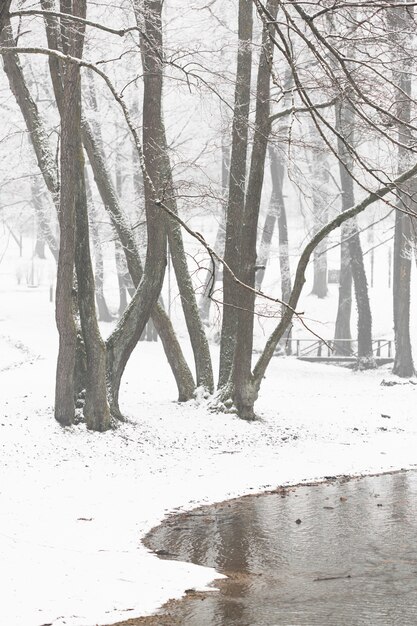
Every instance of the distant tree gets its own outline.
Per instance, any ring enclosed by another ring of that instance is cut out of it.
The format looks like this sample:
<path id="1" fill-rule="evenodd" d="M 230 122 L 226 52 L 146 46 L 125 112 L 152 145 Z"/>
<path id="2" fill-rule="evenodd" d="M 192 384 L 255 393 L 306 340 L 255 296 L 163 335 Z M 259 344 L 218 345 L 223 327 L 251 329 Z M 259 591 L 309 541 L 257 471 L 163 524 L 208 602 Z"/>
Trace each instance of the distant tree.
<path id="1" fill-rule="evenodd" d="M 415 374 L 410 337 L 410 288 L 412 257 L 412 242 L 411 213 L 415 212 L 417 206 L 413 195 L 413 187 L 410 181 L 399 189 L 395 219 L 393 282 L 393 297 L 395 348 L 395 358 L 393 373 L 401 377 L 408 377 Z M 413 120 L 411 104 L 412 76 L 414 61 L 409 32 L 415 32 L 414 7 L 388 7 L 387 14 L 388 28 L 393 45 L 394 68 L 393 75 L 396 91 L 396 108 L 398 136 L 398 171 L 403 171 L 410 163 L 411 150 L 414 140 L 410 126 Z"/>
<path id="2" fill-rule="evenodd" d="M 368 369 L 376 366 L 372 348 L 372 318 L 369 299 L 367 280 L 358 226 L 356 216 L 346 224 L 343 234 L 346 238 L 350 262 L 350 270 L 354 284 L 358 315 L 358 367 L 362 369 Z M 351 174 L 353 170 L 353 162 L 349 151 L 345 145 L 355 145 L 354 134 L 355 117 L 353 108 L 342 100 L 336 106 L 336 130 L 340 133 L 337 141 L 339 161 L 338 159 L 342 196 L 342 211 L 348 210 L 354 203 L 353 178 Z"/>

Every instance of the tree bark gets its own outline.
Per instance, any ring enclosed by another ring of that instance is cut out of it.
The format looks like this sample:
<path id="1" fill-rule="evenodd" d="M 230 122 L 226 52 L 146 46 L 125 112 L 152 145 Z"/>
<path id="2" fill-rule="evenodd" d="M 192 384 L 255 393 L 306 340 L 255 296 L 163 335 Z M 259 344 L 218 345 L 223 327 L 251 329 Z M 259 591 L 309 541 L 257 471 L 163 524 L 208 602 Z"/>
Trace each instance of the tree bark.
<path id="1" fill-rule="evenodd" d="M 9 19 L 9 13 L 11 2 L 11 0 L 3 0 L 2 4 L 0 7 L 0 35 L 1 35 L 4 28 L 8 19 Z"/>
<path id="2" fill-rule="evenodd" d="M 393 373 L 401 377 L 409 377 L 415 375 L 410 336 L 410 289 L 412 258 L 412 230 L 411 217 L 403 212 L 410 210 L 415 212 L 416 208 L 411 181 L 399 189 L 395 219 L 393 281 L 393 299 L 395 354 Z M 393 7 L 388 10 L 389 25 L 392 30 L 392 35 L 395 39 L 392 46 L 399 46 L 397 60 L 401 70 L 394 72 L 393 80 L 396 86 L 396 100 L 397 118 L 401 121 L 398 125 L 398 137 L 400 145 L 398 147 L 398 172 L 402 171 L 408 166 L 410 158 L 409 146 L 414 145 L 414 139 L 407 124 L 412 123 L 411 98 L 412 84 L 413 52 L 406 40 L 410 28 L 414 29 L 413 7 Z"/>
<path id="3" fill-rule="evenodd" d="M 143 127 L 153 124 L 151 141 L 155 147 L 154 159 L 151 164 L 155 175 L 148 171 L 154 181 L 156 191 L 173 212 L 177 213 L 175 194 L 171 167 L 162 112 L 162 90 L 163 76 L 161 59 L 163 58 L 162 23 L 161 18 L 162 0 L 150 0 L 144 2 L 144 22 L 147 29 L 146 38 L 141 36 L 141 46 L 145 77 L 147 71 L 152 72 L 153 80 L 158 82 L 158 92 L 153 93 L 152 110 L 149 116 L 149 120 L 145 120 L 145 111 L 144 109 Z M 169 248 L 179 290 L 186 323 L 193 351 L 196 370 L 197 385 L 206 388 L 209 392 L 213 391 L 214 385 L 211 358 L 208 343 L 199 313 L 194 289 L 188 269 L 187 261 L 183 241 L 181 227 L 175 220 L 168 219 L 167 223 Z M 145 182 L 145 196 L 146 194 L 146 179 Z"/>
<path id="4" fill-rule="evenodd" d="M 98 136 L 83 117 L 81 123 L 82 138 L 99 192 L 106 210 L 109 212 L 112 223 L 121 241 L 129 270 L 133 283 L 137 287 L 142 279 L 143 271 L 142 266 L 134 237 L 127 219 L 120 206 L 106 162 L 103 149 Z M 195 384 L 170 321 L 163 308 L 156 304 L 152 312 L 157 330 L 161 338 L 166 355 L 174 375 L 177 384 L 179 395 L 179 401 L 186 401 L 193 397 L 195 389 Z M 48 44 L 51 49 L 60 49 L 60 30 L 56 18 L 45 16 L 45 21 Z M 60 63 L 50 56 L 51 75 L 58 108 L 62 99 L 61 68 Z M 42 10 L 54 10 L 53 0 L 41 0 Z"/>
<path id="5" fill-rule="evenodd" d="M 312 125 L 313 137 L 312 164 L 311 168 L 312 182 L 313 213 L 316 224 L 315 228 L 318 230 L 328 221 L 328 215 L 326 189 L 329 177 L 328 170 L 328 164 L 323 149 L 318 140 L 314 141 L 316 133 L 314 125 Z M 326 297 L 328 293 L 327 274 L 327 260 L 326 243 L 324 239 L 317 247 L 314 252 L 313 262 L 314 270 L 314 276 L 312 294 L 321 299 Z"/>
<path id="6" fill-rule="evenodd" d="M 78 183 L 77 188 L 76 217 L 76 253 L 75 260 L 78 290 L 78 302 L 82 331 L 86 352 L 87 375 L 85 401 L 83 412 L 88 429 L 102 432 L 110 428 L 110 412 L 107 400 L 106 369 L 106 346 L 101 336 L 97 320 L 95 304 L 95 284 L 90 251 L 86 188 L 84 176 L 84 165 L 83 152 L 80 133 L 79 135 Z"/>
<path id="7" fill-rule="evenodd" d="M 246 286 L 255 287 L 257 233 L 265 163 L 270 127 L 270 67 L 273 51 L 271 46 L 269 28 L 263 26 L 262 41 L 257 80 L 255 126 L 248 186 L 242 222 L 240 266 L 237 276 Z M 254 403 L 258 393 L 252 373 L 253 328 L 255 305 L 255 292 L 239 286 L 237 290 L 238 306 L 237 314 L 238 322 L 232 374 L 233 399 L 239 415 L 242 419 L 254 419 Z M 278 9 L 278 0 L 268 0 L 267 11 L 274 20 Z"/>
<path id="8" fill-rule="evenodd" d="M 223 139 L 222 144 L 222 199 L 220 205 L 220 216 L 214 245 L 214 249 L 217 254 L 222 257 L 224 256 L 226 216 L 225 214 L 226 208 L 226 198 L 230 165 L 230 161 L 229 148 Z M 207 269 L 203 281 L 203 291 L 200 300 L 199 306 L 202 322 L 208 326 L 210 322 L 210 310 L 212 299 L 211 295 L 216 289 L 216 284 L 219 279 L 219 262 L 215 261 Z"/>
<path id="9" fill-rule="evenodd" d="M 56 262 L 58 261 L 58 244 L 51 228 L 50 218 L 47 214 L 47 210 L 42 197 L 42 188 L 37 177 L 33 177 L 31 185 L 33 206 L 35 210 L 37 222 L 37 237 L 35 249 L 35 256 L 41 258 L 45 258 L 44 248 L 46 242 Z"/>
<path id="10" fill-rule="evenodd" d="M 148 176 L 144 181 L 146 218 L 147 226 L 147 252 L 143 275 L 136 291 L 112 335 L 107 342 L 108 358 L 107 362 L 111 393 L 111 409 L 118 417 L 122 417 L 119 406 L 119 391 L 122 374 L 132 351 L 141 337 L 142 333 L 161 292 L 167 260 L 167 239 L 165 214 L 158 205 L 154 194 L 161 191 L 163 184 L 161 177 L 161 147 L 163 140 L 161 132 L 162 108 L 162 57 L 154 52 L 162 49 L 161 0 L 144 0 L 144 29 L 147 37 L 141 37 L 141 45 L 144 79 L 143 108 L 143 151 Z"/>
<path id="11" fill-rule="evenodd" d="M 376 367 L 372 346 L 372 318 L 369 299 L 368 287 L 358 226 L 356 216 L 348 224 L 345 234 L 349 251 L 350 265 L 355 291 L 358 315 L 358 349 L 357 364 L 360 369 L 367 369 Z M 354 109 L 342 100 L 336 107 L 336 128 L 339 133 L 337 141 L 339 161 L 339 167 L 342 195 L 342 212 L 354 206 L 354 196 L 352 172 L 353 168 L 353 160 L 345 142 L 354 146 Z"/>
<path id="12" fill-rule="evenodd" d="M 120 241 L 133 284 L 137 289 L 143 274 L 143 270 L 138 248 L 128 220 L 121 207 L 110 176 L 102 149 L 92 130 L 84 118 L 82 126 L 83 141 L 93 172 L 95 181 L 104 205 L 110 216 L 114 228 Z M 152 310 L 152 316 L 178 387 L 179 401 L 187 401 L 193 397 L 195 389 L 193 377 L 184 357 L 182 351 L 171 322 L 164 309 L 157 303 Z"/>
<path id="13" fill-rule="evenodd" d="M 37 160 L 40 170 L 44 178 L 47 187 L 51 194 L 55 205 L 58 206 L 58 180 L 56 164 L 51 150 L 49 149 L 48 136 L 42 122 L 36 102 L 32 97 L 26 83 L 22 68 L 17 54 L 8 54 L 3 56 L 3 66 L 8 79 L 9 85 L 23 116 Z M 15 46 L 9 21 L 8 20 L 0 38 L 1 45 L 9 47 Z"/>
<path id="14" fill-rule="evenodd" d="M 235 275 L 239 272 L 241 245 L 240 236 L 243 210 L 245 199 L 248 135 L 248 122 L 249 114 L 252 60 L 252 39 L 253 23 L 252 0 L 239 0 L 238 35 L 238 46 L 233 123 L 229 183 L 229 191 L 226 215 L 226 226 L 224 259 Z M 235 282 L 228 272 L 223 272 L 223 312 L 221 336 L 219 378 L 217 386 L 222 387 L 228 383 L 232 369 L 237 333 L 237 290 Z"/>
<path id="15" fill-rule="evenodd" d="M 61 425 L 70 425 L 74 418 L 74 397 L 75 393 L 74 376 L 77 336 L 72 301 L 75 254 L 75 214 L 79 168 L 79 145 L 77 140 L 81 119 L 81 102 L 80 69 L 76 64 L 67 63 L 63 71 L 61 120 L 60 189 L 60 210 L 59 214 L 60 234 L 60 244 L 57 273 L 56 304 L 56 320 L 59 336 L 59 346 L 56 376 L 55 401 L 55 417 Z M 74 27 L 76 33 L 71 40 L 69 47 L 72 56 L 80 56 L 82 52 L 82 33 L 79 37 L 78 28 Z M 82 16 L 85 12 L 85 0 L 74 0 L 74 14 Z"/>
<path id="16" fill-rule="evenodd" d="M 95 287 L 95 293 L 98 312 L 98 320 L 108 322 L 114 320 L 108 308 L 104 293 L 104 261 L 98 221 L 97 209 L 94 203 L 88 178 L 88 174 L 85 167 L 84 173 L 84 177 L 87 200 L 87 214 L 90 214 L 89 224 L 94 251 L 95 265 L 94 271 Z"/>

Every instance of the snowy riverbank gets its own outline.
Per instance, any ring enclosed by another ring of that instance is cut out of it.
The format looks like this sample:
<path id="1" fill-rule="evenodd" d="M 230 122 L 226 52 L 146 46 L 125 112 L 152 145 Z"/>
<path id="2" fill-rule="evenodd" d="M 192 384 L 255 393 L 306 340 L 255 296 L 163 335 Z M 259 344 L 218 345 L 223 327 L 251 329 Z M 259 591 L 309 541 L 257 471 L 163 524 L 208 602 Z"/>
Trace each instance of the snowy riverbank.
<path id="1" fill-rule="evenodd" d="M 172 375 L 161 358 L 161 344 L 141 344 L 127 370 L 124 380 L 122 402 L 128 421 L 113 432 L 103 434 L 87 433 L 84 424 L 63 430 L 53 421 L 52 410 L 56 343 L 52 307 L 40 294 L 29 295 L 23 290 L 14 294 L 13 316 L 6 306 L 0 323 L 1 439 L 0 517 L 1 590 L 0 623 L 10 626 L 40 626 L 44 624 L 82 626 L 105 624 L 151 612 L 170 598 L 181 596 L 187 587 L 201 588 L 213 579 L 215 571 L 187 564 L 159 560 L 142 547 L 139 539 L 168 513 L 254 491 L 335 474 L 354 474 L 412 467 L 417 464 L 416 386 L 408 381 L 394 386 L 381 385 L 382 380 L 392 379 L 387 368 L 359 374 L 343 368 L 299 362 L 291 358 L 275 358 L 263 386 L 257 408 L 261 421 L 247 424 L 233 416 L 210 412 L 204 400 L 178 405 Z M 33 310 L 27 298 L 34 299 Z"/>

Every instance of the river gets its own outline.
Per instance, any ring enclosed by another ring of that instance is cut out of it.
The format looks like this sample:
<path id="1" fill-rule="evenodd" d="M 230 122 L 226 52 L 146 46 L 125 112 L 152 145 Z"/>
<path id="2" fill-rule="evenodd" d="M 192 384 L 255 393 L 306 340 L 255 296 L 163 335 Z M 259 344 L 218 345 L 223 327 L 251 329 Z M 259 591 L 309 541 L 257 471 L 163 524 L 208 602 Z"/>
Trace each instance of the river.
<path id="1" fill-rule="evenodd" d="M 331 479 L 322 484 L 285 488 L 273 493 L 245 497 L 170 518 L 147 536 L 145 543 L 163 558 L 187 561 L 215 568 L 229 578 L 216 584 L 220 591 L 203 594 L 190 590 L 184 600 L 169 604 L 165 615 L 148 622 L 140 620 L 137 624 L 183 624 L 187 626 L 417 626 L 417 472 L 401 472 L 379 476 L 348 480 L 343 478 Z"/>

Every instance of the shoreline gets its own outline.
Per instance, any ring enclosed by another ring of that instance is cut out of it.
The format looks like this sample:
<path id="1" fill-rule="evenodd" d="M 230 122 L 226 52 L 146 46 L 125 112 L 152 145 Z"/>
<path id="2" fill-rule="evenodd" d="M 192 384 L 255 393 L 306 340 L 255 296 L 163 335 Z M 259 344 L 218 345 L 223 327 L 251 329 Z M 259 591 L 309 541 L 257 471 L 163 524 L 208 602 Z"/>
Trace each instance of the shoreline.
<path id="1" fill-rule="evenodd" d="M 158 554 L 157 546 L 152 547 L 152 538 L 156 531 L 186 521 L 191 517 L 204 517 L 206 510 L 220 508 L 249 499 L 268 496 L 279 495 L 285 498 L 288 494 L 304 487 L 314 487 L 326 484 L 344 483 L 362 479 L 396 475 L 406 472 L 417 471 L 417 463 L 415 467 L 397 469 L 371 473 L 361 473 L 349 475 L 343 474 L 335 476 L 327 476 L 313 481 L 307 480 L 292 484 L 286 484 L 266 491 L 246 494 L 210 504 L 198 506 L 194 509 L 168 515 L 162 522 L 151 529 L 141 541 L 142 545 L 153 553 L 152 554 L 163 560 L 179 562 L 185 562 L 170 558 L 170 554 Z M 219 577 L 214 579 L 209 585 L 212 589 L 201 591 L 192 588 L 185 591 L 182 597 L 170 599 L 160 607 L 151 615 L 135 617 L 130 619 L 109 624 L 104 626 L 180 626 L 184 623 L 181 621 L 186 601 L 199 599 L 203 601 L 214 592 L 222 593 L 222 586 L 241 580 L 242 573 L 238 572 L 231 572 L 223 573 L 219 572 Z"/>

